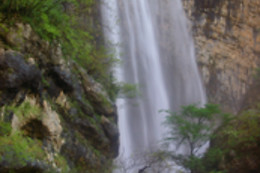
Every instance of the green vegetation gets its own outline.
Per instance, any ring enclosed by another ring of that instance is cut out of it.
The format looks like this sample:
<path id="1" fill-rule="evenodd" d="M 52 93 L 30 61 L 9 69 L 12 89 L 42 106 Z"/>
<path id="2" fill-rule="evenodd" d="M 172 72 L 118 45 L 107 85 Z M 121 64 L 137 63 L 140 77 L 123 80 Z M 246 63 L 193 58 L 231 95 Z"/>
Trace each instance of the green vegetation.
<path id="1" fill-rule="evenodd" d="M 41 147 L 41 143 L 31 139 L 27 137 L 22 136 L 20 133 L 17 132 L 9 136 L 0 136 L 0 163 L 5 161 L 6 166 L 14 168 L 19 167 L 26 166 L 27 162 L 36 161 L 37 159 L 41 159 L 44 158 L 44 153 Z"/>
<path id="2" fill-rule="evenodd" d="M 47 89 L 51 86 L 52 79 L 50 79 L 48 66 L 53 66 L 51 59 L 56 56 L 56 48 L 60 47 L 65 60 L 67 60 L 70 68 L 82 66 L 92 78 L 103 85 L 111 98 L 115 99 L 117 90 L 111 71 L 112 65 L 118 61 L 113 58 L 113 54 L 104 48 L 102 34 L 102 29 L 95 20 L 99 15 L 97 6 L 99 2 L 94 0 L 2 0 L 0 8 L 0 42 L 6 48 L 19 51 L 24 55 L 25 59 L 29 57 L 33 59 L 35 64 L 42 72 L 41 84 Z M 79 168 L 74 172 L 97 172 L 97 164 L 101 172 L 111 171 L 106 170 L 112 163 L 107 156 L 103 156 L 98 149 L 98 145 L 91 148 L 94 145 L 85 136 L 81 136 L 82 142 L 90 152 L 86 157 L 95 158 L 88 164 L 82 157 L 78 158 L 75 152 L 75 158 L 65 158 L 59 154 L 52 150 L 50 140 L 49 136 L 45 137 L 42 125 L 40 122 L 44 115 L 42 106 L 25 99 L 22 103 L 12 103 L 8 106 L 3 106 L 4 119 L 11 122 L 12 114 L 16 115 L 21 126 L 19 126 L 21 132 L 11 133 L 12 129 L 10 123 L 0 122 L 0 162 L 6 163 L 9 168 L 14 170 L 18 167 L 22 167 L 34 162 L 40 162 L 46 165 L 47 172 L 73 172 L 73 170 L 69 170 L 69 166 L 73 169 L 78 166 L 76 162 L 79 161 Z M 52 108 L 56 110 L 60 115 L 62 125 L 66 124 L 65 117 L 68 121 L 84 119 L 96 133 L 103 133 L 99 136 L 104 136 L 100 117 L 93 108 L 94 104 L 96 109 L 101 109 L 100 112 L 105 111 L 106 106 L 113 108 L 108 97 L 95 93 L 86 99 L 78 101 L 72 95 L 68 95 L 70 106 L 59 105 L 54 99 L 49 98 Z M 11 35 L 21 40 L 21 44 L 15 46 L 7 37 Z M 25 24 L 29 24 L 33 30 L 30 37 L 25 36 L 28 28 Z M 42 99 L 49 101 L 45 98 L 48 92 L 40 90 L 43 98 L 36 97 L 36 100 Z M 71 75 L 74 81 L 80 78 L 79 74 L 75 72 L 75 76 Z M 45 61 L 43 58 L 51 56 Z M 85 145 L 82 141 L 86 142 L 89 146 Z M 35 49 L 28 50 L 31 46 Z M 37 134 L 43 132 L 41 136 Z M 76 143 L 81 142 L 77 139 Z M 69 159 L 70 164 L 66 163 Z M 48 152 L 48 158 L 45 156 Z M 25 93 L 28 94 L 36 94 L 34 93 Z M 28 119 L 28 123 L 24 124 Z M 44 145 L 39 140 L 43 141 Z"/>
<path id="3" fill-rule="evenodd" d="M 190 152 L 186 154 L 177 154 L 166 151 L 166 159 L 173 159 L 178 164 L 194 173 L 218 173 L 241 172 L 259 172 L 260 168 L 259 163 L 260 157 L 259 159 L 260 152 L 259 148 L 260 140 L 260 108 L 245 111 L 236 116 L 231 118 L 228 114 L 222 114 L 217 105 L 208 104 L 203 108 L 199 108 L 194 105 L 183 106 L 179 114 L 166 111 L 169 114 L 166 121 L 166 125 L 170 128 L 169 138 L 165 139 L 170 143 L 174 143 L 180 146 L 186 146 Z M 210 147 L 203 156 L 198 154 L 197 152 L 206 141 L 210 141 Z"/>
<path id="4" fill-rule="evenodd" d="M 205 107 L 200 108 L 194 105 L 183 106 L 180 113 L 172 113 L 166 110 L 166 112 L 171 114 L 166 117 L 166 124 L 170 129 L 169 137 L 166 139 L 169 141 L 173 141 L 177 142 L 177 146 L 184 145 L 188 146 L 190 152 L 189 155 L 194 156 L 201 147 L 213 136 L 213 132 L 217 125 L 217 119 L 226 120 L 228 119 L 228 114 L 223 114 L 220 110 L 217 105 L 210 104 L 206 104 Z"/>
<path id="5" fill-rule="evenodd" d="M 0 164 L 4 163 L 4 164 L 9 170 L 9 172 L 15 171 L 18 168 L 20 168 L 28 166 L 28 163 L 33 163 L 41 161 L 40 165 L 41 164 L 47 166 L 48 163 L 49 166 L 45 168 L 45 172 L 51 172 L 49 173 L 57 172 L 56 167 L 55 169 L 51 166 L 50 165 L 51 164 L 55 163 L 55 165 L 59 168 L 61 173 L 65 173 L 69 172 L 69 168 L 67 163 L 63 156 L 57 154 L 54 156 L 54 160 L 50 162 L 51 161 L 47 160 L 46 155 L 43 149 L 43 145 L 41 141 L 34 139 L 34 140 L 28 137 L 26 137 L 20 132 L 16 132 L 10 135 L 0 136 Z"/>
<path id="6" fill-rule="evenodd" d="M 114 79 L 111 76 L 111 68 L 116 61 L 102 45 L 101 33 L 102 31 L 98 23 L 94 20 L 94 16 L 98 16 L 98 9 L 93 7 L 99 3 L 93 0 L 17 0 L 2 0 L 0 10 L 0 27 L 2 22 L 10 26 L 18 22 L 29 23 L 37 34 L 43 39 L 56 46 L 61 45 L 64 57 L 67 59 L 71 59 L 75 61 L 87 70 L 89 74 L 93 76 L 96 80 L 102 83 L 106 88 L 108 90 L 113 88 Z"/>
<path id="7" fill-rule="evenodd" d="M 229 172 L 259 172 L 260 168 L 260 157 L 259 159 L 260 153 L 259 145 L 260 143 L 260 110 L 258 107 L 257 109 L 253 109 L 245 111 L 240 114 L 232 121 L 228 125 L 224 127 L 218 132 L 215 140 L 213 140 L 213 146 L 220 148 L 223 153 L 223 156 L 218 162 L 219 165 L 225 165 L 225 169 Z"/>
<path id="8" fill-rule="evenodd" d="M 0 136 L 6 136 L 10 135 L 12 128 L 11 129 L 11 124 L 9 123 L 0 121 Z"/>
<path id="9" fill-rule="evenodd" d="M 234 147 L 238 145 L 239 144 L 249 144 L 257 141 L 257 140 L 260 136 L 259 120 L 258 120 L 260 112 L 258 111 L 260 110 L 248 110 L 250 111 L 243 112 L 239 117 L 239 124 L 237 121 L 235 124 L 235 122 L 226 127 L 223 133 L 223 135 L 229 136 L 228 137 L 227 143 L 230 147 Z"/>
<path id="10" fill-rule="evenodd" d="M 221 124 L 226 124 L 230 120 L 230 116 L 221 112 L 218 106 L 213 104 L 206 104 L 205 107 L 198 107 L 194 105 L 183 106 L 179 113 L 173 113 L 169 111 L 165 111 L 170 114 L 166 118 L 165 124 L 170 128 L 169 137 L 165 139 L 169 143 L 175 143 L 178 147 L 183 146 L 188 149 L 189 153 L 185 154 L 178 154 L 172 153 L 172 158 L 174 158 L 177 163 L 191 171 L 193 173 L 203 170 L 204 165 L 198 153 L 201 148 L 206 144 L 206 142 L 214 138 L 214 132 L 217 127 Z M 211 151 L 211 156 L 218 155 L 217 151 Z"/>
<path id="11" fill-rule="evenodd" d="M 8 106 L 7 109 L 8 111 L 12 111 L 17 117 L 22 118 L 28 118 L 32 116 L 36 117 L 41 118 L 41 108 L 35 105 L 32 105 L 29 101 L 25 101 L 18 106 Z"/>
<path id="12" fill-rule="evenodd" d="M 2 22 L 4 22 L 8 20 L 8 23 L 12 22 L 13 23 L 17 21 L 28 22 L 35 28 L 37 33 L 42 37 L 49 40 L 55 39 L 61 36 L 61 32 L 59 29 L 63 22 L 63 17 L 61 2 L 64 0 L 47 0 L 43 1 L 39 0 L 3 0 L 0 8 L 1 14 L 1 18 Z M 56 21 L 57 25 L 53 25 Z"/>
<path id="13" fill-rule="evenodd" d="M 140 93 L 140 92 L 138 88 L 138 85 L 134 84 L 126 83 L 120 83 L 119 85 L 118 83 L 118 88 L 117 88 L 119 97 L 122 97 L 133 98 L 141 94 Z"/>

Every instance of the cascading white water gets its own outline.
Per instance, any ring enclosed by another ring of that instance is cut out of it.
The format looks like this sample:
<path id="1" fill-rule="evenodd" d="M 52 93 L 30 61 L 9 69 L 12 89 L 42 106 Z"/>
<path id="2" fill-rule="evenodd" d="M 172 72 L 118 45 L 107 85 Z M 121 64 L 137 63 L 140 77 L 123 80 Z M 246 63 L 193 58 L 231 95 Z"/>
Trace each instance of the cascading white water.
<path id="1" fill-rule="evenodd" d="M 137 84 L 141 95 L 133 99 L 118 99 L 117 103 L 118 109 L 120 137 L 120 155 L 118 159 L 126 160 L 142 153 L 156 151 L 159 146 L 159 142 L 162 138 L 166 130 L 162 125 L 164 117 L 157 112 L 161 109 L 169 109 L 173 111 L 177 111 L 181 105 L 196 103 L 203 105 L 206 101 L 205 96 L 197 68 L 194 52 L 194 47 L 192 38 L 189 32 L 187 22 L 182 5 L 181 0 L 103 0 L 102 10 L 104 27 L 105 34 L 107 38 L 115 47 L 116 56 L 122 60 L 122 64 L 120 68 L 116 70 L 116 76 L 121 81 L 133 84 Z M 137 172 L 138 166 L 127 172 Z"/>

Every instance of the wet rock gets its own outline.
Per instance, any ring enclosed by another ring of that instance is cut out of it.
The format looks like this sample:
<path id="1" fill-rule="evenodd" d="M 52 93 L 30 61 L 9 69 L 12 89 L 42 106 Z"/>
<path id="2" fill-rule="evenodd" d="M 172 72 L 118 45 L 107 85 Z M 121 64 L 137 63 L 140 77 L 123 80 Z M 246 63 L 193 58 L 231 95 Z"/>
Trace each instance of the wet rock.
<path id="1" fill-rule="evenodd" d="M 119 132 L 117 127 L 114 123 L 110 122 L 110 120 L 103 116 L 101 118 L 101 122 L 103 130 L 104 130 L 105 134 L 108 138 L 109 139 L 111 144 L 110 143 L 112 154 L 113 152 L 113 157 L 116 157 L 119 153 Z"/>
<path id="2" fill-rule="evenodd" d="M 48 82 L 47 91 L 47 95 L 48 95 L 53 98 L 57 98 L 59 95 L 59 94 L 62 90 L 61 88 L 57 86 L 55 82 L 54 83 L 53 79 L 49 79 Z"/>
<path id="3" fill-rule="evenodd" d="M 92 169 L 97 171 L 98 167 L 102 167 L 102 166 L 99 162 L 99 160 L 92 151 L 90 151 L 88 147 L 86 147 L 87 144 L 82 141 L 81 142 L 76 139 L 74 138 L 76 137 L 69 137 L 65 144 L 63 145 L 61 149 L 61 153 L 66 157 L 69 162 L 68 162 L 72 168 L 73 167 L 79 166 L 86 169 Z M 82 173 L 80 172 L 84 173 L 84 171 L 79 172 Z"/>
<path id="4" fill-rule="evenodd" d="M 11 89 L 15 88 L 24 87 L 29 88 L 35 91 L 37 91 L 38 90 L 40 85 L 41 75 L 40 71 L 34 66 L 28 65 L 24 60 L 24 59 L 23 55 L 17 52 L 11 51 L 6 51 L 4 54 L 0 55 L 0 80 L 3 81 L 0 86 L 0 90 Z"/>
<path id="5" fill-rule="evenodd" d="M 108 151 L 109 149 L 109 141 L 103 132 L 104 131 L 99 130 L 100 127 L 96 127 L 99 125 L 97 124 L 91 124 L 86 118 L 86 120 L 78 118 L 73 123 L 78 131 L 88 139 L 92 144 L 94 146 L 99 149 L 106 150 Z"/>
<path id="6" fill-rule="evenodd" d="M 72 92 L 74 88 L 74 85 L 72 79 L 72 74 L 68 71 L 64 69 L 63 69 L 59 66 L 55 66 L 51 68 L 50 69 L 49 75 L 50 73 L 50 75 L 54 80 L 57 86 L 58 86 L 63 89 L 64 92 Z"/>
<path id="7" fill-rule="evenodd" d="M 83 69 L 79 68 L 78 68 L 81 81 L 82 85 L 83 88 L 87 98 L 91 103 L 94 109 L 98 114 L 107 116 L 108 117 L 116 117 L 116 112 L 114 104 L 112 103 L 104 89 L 101 85 L 93 80 Z"/>
<path id="8" fill-rule="evenodd" d="M 10 88 L 12 89 L 7 89 L 0 91 L 1 92 L 0 97 L 0 106 L 2 106 L 6 104 L 10 104 L 16 97 L 17 93 L 18 95 L 19 90 L 15 88 Z"/>

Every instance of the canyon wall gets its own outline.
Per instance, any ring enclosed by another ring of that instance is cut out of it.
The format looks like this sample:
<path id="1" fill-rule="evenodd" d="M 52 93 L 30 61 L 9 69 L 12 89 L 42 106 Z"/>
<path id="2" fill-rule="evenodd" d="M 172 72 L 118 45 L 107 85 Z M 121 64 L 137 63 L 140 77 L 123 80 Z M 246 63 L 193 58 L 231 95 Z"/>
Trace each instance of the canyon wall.
<path id="1" fill-rule="evenodd" d="M 257 77 L 256 74 L 259 64 L 260 48 L 260 1 L 256 0 L 232 0 L 228 1 L 218 0 L 220 1 L 204 0 L 200 1 L 196 0 L 183 0 L 184 7 L 191 22 L 190 26 L 195 40 L 197 59 L 200 69 L 202 78 L 206 87 L 206 90 L 209 102 L 221 104 L 224 109 L 231 112 L 236 113 L 248 105 L 249 100 L 255 100 L 251 98 L 256 96 L 257 92 L 254 86 Z M 251 90 L 255 90 L 253 94 Z"/>

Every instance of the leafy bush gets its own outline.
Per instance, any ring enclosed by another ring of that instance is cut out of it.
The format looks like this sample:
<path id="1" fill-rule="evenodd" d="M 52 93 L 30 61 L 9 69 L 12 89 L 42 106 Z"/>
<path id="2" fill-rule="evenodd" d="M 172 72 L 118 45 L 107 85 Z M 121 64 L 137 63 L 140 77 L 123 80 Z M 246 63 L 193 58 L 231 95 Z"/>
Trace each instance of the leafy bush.
<path id="1" fill-rule="evenodd" d="M 208 149 L 208 150 L 203 157 L 203 158 L 200 159 L 203 166 L 202 173 L 209 173 L 207 172 L 214 173 L 222 173 L 226 172 L 224 170 L 220 171 L 219 168 L 220 165 L 226 151 L 222 149 L 219 147 L 212 147 Z"/>
<path id="2" fill-rule="evenodd" d="M 218 106 L 213 104 L 206 104 L 205 107 L 198 107 L 194 105 L 183 106 L 180 112 L 173 113 L 169 111 L 165 111 L 170 114 L 166 118 L 165 124 L 170 128 L 169 137 L 165 139 L 170 143 L 173 143 L 178 146 L 186 147 L 186 149 L 190 152 L 188 153 L 177 154 L 173 153 L 173 157 L 178 163 L 191 171 L 191 173 L 199 172 L 203 172 L 204 166 L 202 160 L 199 155 L 200 150 L 206 143 L 208 141 L 214 137 L 214 132 L 219 125 L 227 123 L 230 119 L 230 116 L 221 112 Z"/>
<path id="3" fill-rule="evenodd" d="M 258 108 L 254 110 L 249 110 L 242 113 L 219 133 L 214 145 L 218 145 L 223 151 L 225 151 L 223 159 L 223 163 L 228 171 L 229 172 L 260 172 L 260 151 L 259 147 L 260 141 L 260 112 Z"/>
<path id="4" fill-rule="evenodd" d="M 205 173 L 215 171 L 244 173 L 245 172 L 260 172 L 260 152 L 259 148 L 260 138 L 260 114 L 259 109 L 252 109 L 243 112 L 238 115 L 231 121 L 227 125 L 222 127 L 217 133 L 216 131 L 216 136 L 211 142 L 211 147 L 205 154 L 202 160 L 205 167 Z"/>
<path id="5" fill-rule="evenodd" d="M 183 106 L 181 111 L 178 113 L 173 113 L 169 111 L 165 111 L 170 114 L 166 117 L 166 121 L 165 123 L 170 129 L 169 137 L 165 139 L 171 142 L 177 141 L 177 146 L 182 145 L 187 145 L 190 150 L 190 154 L 191 156 L 195 155 L 200 148 L 213 136 L 213 132 L 217 126 L 217 117 L 223 121 L 228 120 L 228 114 L 223 114 L 220 110 L 217 105 L 210 104 L 206 104 L 205 107 L 200 108 L 194 105 Z"/>

